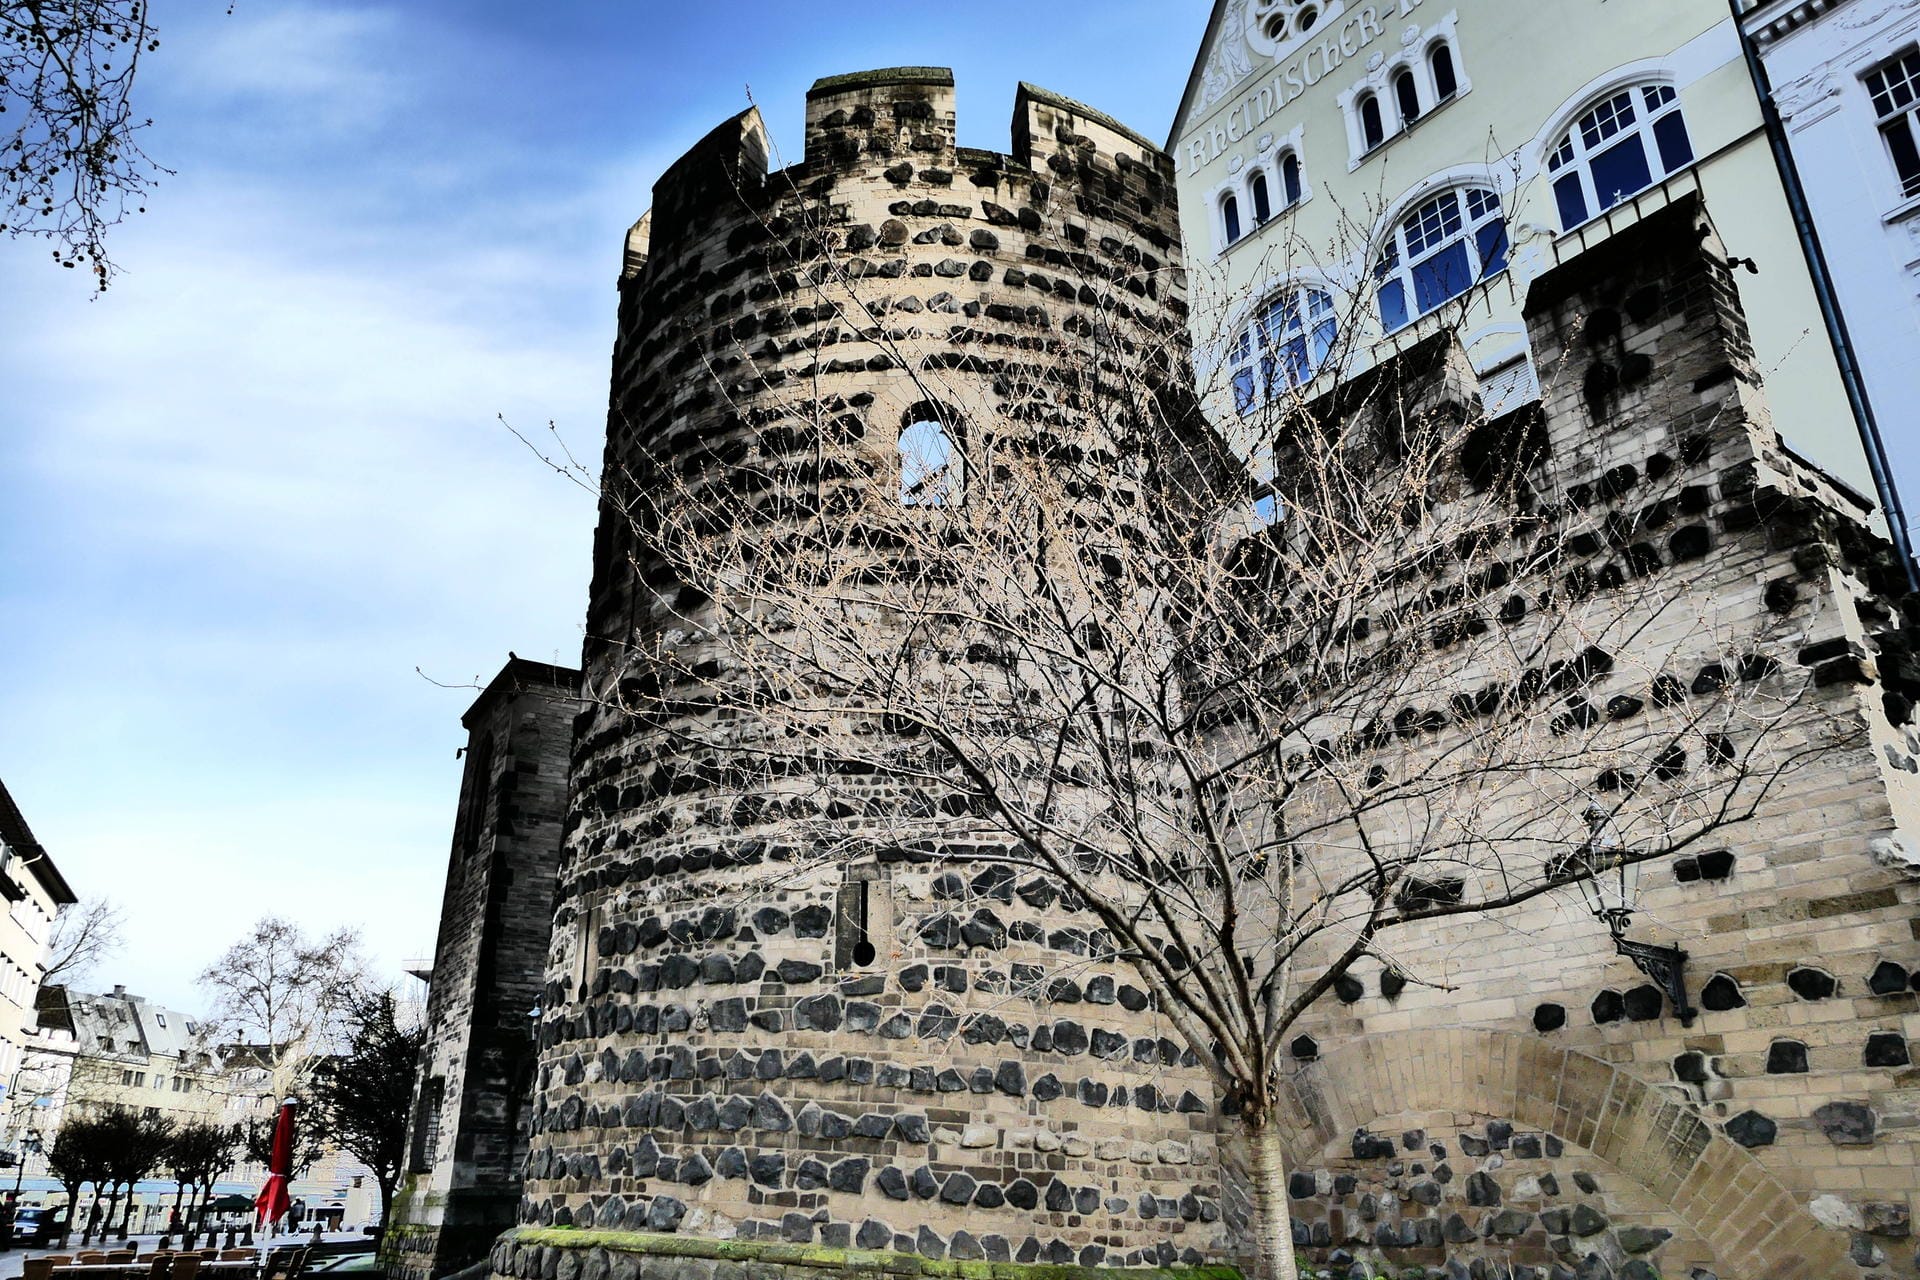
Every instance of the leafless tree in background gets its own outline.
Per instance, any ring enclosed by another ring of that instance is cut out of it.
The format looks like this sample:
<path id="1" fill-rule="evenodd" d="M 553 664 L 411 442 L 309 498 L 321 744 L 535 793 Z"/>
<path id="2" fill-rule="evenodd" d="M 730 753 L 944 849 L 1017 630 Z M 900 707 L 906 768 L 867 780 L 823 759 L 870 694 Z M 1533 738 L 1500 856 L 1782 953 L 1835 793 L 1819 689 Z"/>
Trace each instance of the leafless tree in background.
<path id="1" fill-rule="evenodd" d="M 115 270 L 105 248 L 106 232 L 129 212 L 138 210 L 157 176 L 163 173 L 140 148 L 138 134 L 152 122 L 136 113 L 131 97 L 141 58 L 159 47 L 146 0 L 0 0 L 0 204 L 7 236 L 43 238 L 51 243 L 54 260 L 69 269 L 85 265 L 104 289 Z"/>
<path id="2" fill-rule="evenodd" d="M 42 986 L 72 986 L 87 979 L 101 960 L 120 950 L 123 944 L 123 913 L 112 901 L 102 896 L 81 901 L 62 912 L 55 923 L 49 945 L 47 963 L 41 978 Z"/>

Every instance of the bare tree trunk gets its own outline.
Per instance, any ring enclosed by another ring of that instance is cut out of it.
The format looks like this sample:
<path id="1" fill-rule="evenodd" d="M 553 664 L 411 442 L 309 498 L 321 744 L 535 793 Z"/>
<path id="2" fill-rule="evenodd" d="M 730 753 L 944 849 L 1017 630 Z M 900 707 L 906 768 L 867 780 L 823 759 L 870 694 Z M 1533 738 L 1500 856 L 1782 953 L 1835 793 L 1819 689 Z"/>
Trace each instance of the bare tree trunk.
<path id="1" fill-rule="evenodd" d="M 1293 1249 L 1284 1142 L 1273 1117 L 1249 1117 L 1247 1129 L 1251 1152 L 1250 1169 L 1254 1213 L 1252 1224 L 1258 1280 L 1299 1280 Z"/>

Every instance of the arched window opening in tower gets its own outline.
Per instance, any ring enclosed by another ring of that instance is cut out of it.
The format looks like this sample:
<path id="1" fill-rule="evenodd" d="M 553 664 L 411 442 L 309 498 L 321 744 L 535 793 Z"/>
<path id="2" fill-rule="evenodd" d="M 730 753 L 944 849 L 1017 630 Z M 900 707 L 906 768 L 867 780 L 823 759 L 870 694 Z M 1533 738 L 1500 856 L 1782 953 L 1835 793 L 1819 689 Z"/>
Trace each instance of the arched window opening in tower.
<path id="1" fill-rule="evenodd" d="M 1670 85 L 1650 85 L 1618 91 L 1589 109 L 1557 143 L 1549 155 L 1548 168 L 1563 230 L 1571 230 L 1681 171 L 1693 162 L 1694 153 L 1677 95 Z"/>
<path id="2" fill-rule="evenodd" d="M 1255 171 L 1249 181 L 1249 189 L 1255 226 L 1262 225 L 1272 217 L 1271 199 L 1267 177 L 1265 171 Z"/>
<path id="3" fill-rule="evenodd" d="M 1290 286 L 1270 299 L 1247 328 L 1238 335 L 1229 351 L 1229 368 L 1238 412 L 1246 416 L 1281 392 L 1306 385 L 1317 374 L 1337 340 L 1338 324 L 1332 297 L 1326 290 L 1305 286 Z"/>
<path id="4" fill-rule="evenodd" d="M 898 444 L 900 475 L 899 500 L 903 506 L 936 508 L 960 505 L 965 496 L 965 462 L 953 436 L 943 424 L 931 419 L 913 421 L 900 434 Z"/>
<path id="5" fill-rule="evenodd" d="M 1484 188 L 1448 190 L 1418 206 L 1395 227 L 1374 268 L 1380 318 L 1386 332 L 1395 332 L 1506 269 L 1509 244 L 1505 217 L 1498 194 Z"/>

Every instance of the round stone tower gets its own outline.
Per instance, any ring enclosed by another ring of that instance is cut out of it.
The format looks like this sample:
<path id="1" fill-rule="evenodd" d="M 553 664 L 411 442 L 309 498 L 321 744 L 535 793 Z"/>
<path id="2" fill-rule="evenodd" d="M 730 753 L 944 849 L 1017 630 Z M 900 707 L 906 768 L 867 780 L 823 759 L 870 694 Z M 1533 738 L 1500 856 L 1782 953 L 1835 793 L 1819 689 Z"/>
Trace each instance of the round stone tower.
<path id="1" fill-rule="evenodd" d="M 590 709 L 577 724 L 571 821 L 556 905 L 523 1221 L 533 1224 L 896 1250 L 937 1258 L 1122 1265 L 1202 1260 L 1222 1237 L 1215 1107 L 1207 1076 L 1090 921 L 1074 916 L 1044 880 L 949 866 L 886 846 L 742 901 L 740 867 L 779 858 L 796 838 L 772 806 L 720 801 L 727 760 L 689 754 L 673 718 L 701 714 L 697 691 L 650 688 L 628 655 L 701 608 L 640 551 L 617 496 L 603 509 L 584 656 Z M 793 421 L 834 423 L 828 450 L 884 468 L 925 413 L 929 370 L 951 399 L 1005 432 L 1031 430 L 1010 369 L 1065 346 L 1086 368 L 1112 356 L 1116 328 L 1168 339 L 1185 331 L 1171 161 L 1147 140 L 1077 103 L 1021 85 L 1007 155 L 957 147 L 951 73 L 911 67 L 821 80 L 808 94 L 804 161 L 776 172 L 757 111 L 729 120 L 669 169 L 626 246 L 606 469 L 610 490 L 706 469 L 715 498 L 752 492 L 729 468 L 777 468 L 824 445 Z M 929 800 L 873 783 L 865 804 L 922 804 L 928 832 L 964 828 Z"/>

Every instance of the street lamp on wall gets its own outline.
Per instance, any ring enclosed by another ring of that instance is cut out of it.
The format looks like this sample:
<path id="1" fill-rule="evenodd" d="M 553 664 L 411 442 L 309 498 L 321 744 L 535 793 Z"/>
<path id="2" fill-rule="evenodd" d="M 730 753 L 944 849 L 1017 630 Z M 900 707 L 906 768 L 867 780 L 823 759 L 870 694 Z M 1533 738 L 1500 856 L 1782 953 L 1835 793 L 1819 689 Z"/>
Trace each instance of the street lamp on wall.
<path id="1" fill-rule="evenodd" d="M 1684 973 L 1687 954 L 1683 949 L 1634 941 L 1624 937 L 1639 906 L 1641 862 L 1630 857 L 1620 842 L 1609 812 L 1597 803 L 1589 806 L 1584 815 L 1589 834 L 1580 851 L 1581 875 L 1578 883 L 1592 915 L 1608 927 L 1618 954 L 1629 959 L 1662 990 L 1683 1026 L 1690 1026 L 1697 1011 L 1688 1002 Z"/>

